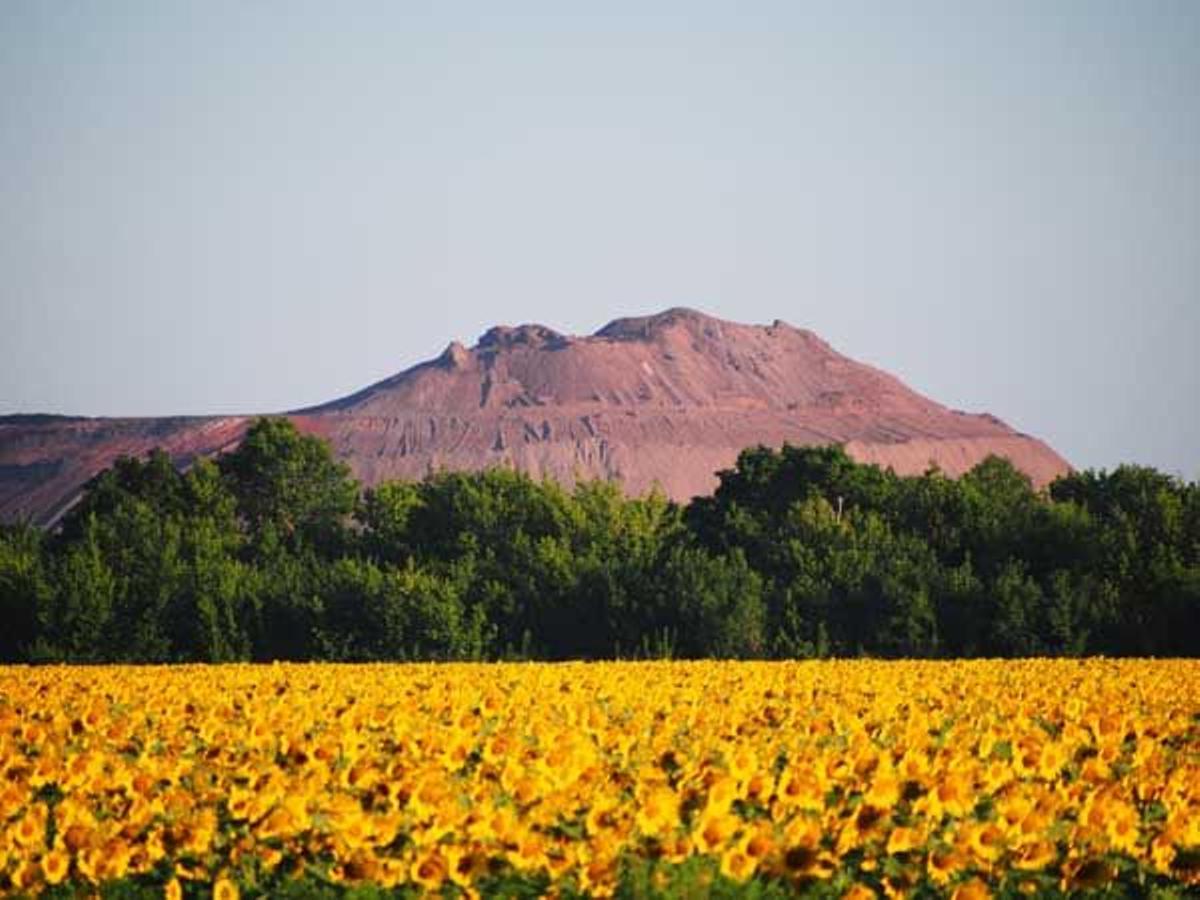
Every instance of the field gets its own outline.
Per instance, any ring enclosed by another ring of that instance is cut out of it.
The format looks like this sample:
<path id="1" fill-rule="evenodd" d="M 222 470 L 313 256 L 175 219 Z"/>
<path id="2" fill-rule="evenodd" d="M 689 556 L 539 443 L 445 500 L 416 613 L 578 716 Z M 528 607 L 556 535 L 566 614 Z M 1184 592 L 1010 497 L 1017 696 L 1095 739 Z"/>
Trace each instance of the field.
<path id="1" fill-rule="evenodd" d="M 1105 888 L 1127 895 L 1186 894 L 1200 884 L 1200 662 L 1087 660 L 1010 662 L 635 663 L 451 665 L 2 668 L 0 681 L 0 892 L 77 896 L 97 888 L 124 896 L 269 896 L 384 892 L 492 894 L 789 894 L 801 889 L 817 895 L 1045 893 Z"/>

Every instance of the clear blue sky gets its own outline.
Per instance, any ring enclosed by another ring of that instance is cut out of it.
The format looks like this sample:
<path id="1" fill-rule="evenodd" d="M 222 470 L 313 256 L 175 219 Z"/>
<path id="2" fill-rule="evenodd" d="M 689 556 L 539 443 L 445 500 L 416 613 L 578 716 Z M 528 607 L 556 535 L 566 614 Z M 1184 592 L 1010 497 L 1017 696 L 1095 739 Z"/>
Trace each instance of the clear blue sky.
<path id="1" fill-rule="evenodd" d="M 277 411 L 332 399 L 439 352 L 452 337 L 470 343 L 491 323 L 537 321 L 568 332 L 590 332 L 611 318 L 685 304 L 736 321 L 784 320 L 816 330 L 842 352 L 891 371 L 936 400 L 971 411 L 990 411 L 1051 443 L 1079 467 L 1144 462 L 1196 479 L 1200 468 L 1200 2 L 760 3 L 598 3 L 62 2 L 7 0 L 0 4 L 0 412 L 39 411 L 100 415 Z"/>

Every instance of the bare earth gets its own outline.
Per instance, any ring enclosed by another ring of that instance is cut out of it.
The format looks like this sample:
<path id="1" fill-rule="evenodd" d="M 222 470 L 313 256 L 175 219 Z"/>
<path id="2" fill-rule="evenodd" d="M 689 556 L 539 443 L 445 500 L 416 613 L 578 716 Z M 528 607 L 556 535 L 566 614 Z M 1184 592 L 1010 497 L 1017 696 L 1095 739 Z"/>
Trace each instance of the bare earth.
<path id="1" fill-rule="evenodd" d="M 1070 470 L 1068 463 L 1043 442 L 1015 431 L 994 417 L 951 410 L 916 393 L 891 376 L 838 354 L 813 333 L 778 321 L 769 326 L 736 324 L 680 308 L 653 316 L 616 320 L 590 337 L 565 336 L 540 325 L 491 328 L 472 349 L 453 342 L 441 355 L 343 399 L 286 414 L 303 431 L 324 437 L 365 485 L 396 478 L 416 479 L 438 469 L 475 470 L 502 464 L 569 483 L 578 478 L 618 479 L 634 495 L 658 487 L 681 502 L 715 488 L 717 471 L 732 466 L 740 450 L 755 445 L 843 443 L 854 458 L 915 475 L 932 465 L 958 476 L 991 453 L 1007 457 L 1039 486 Z M 235 447 L 253 417 L 102 419 L 0 416 L 0 522 L 29 518 L 41 525 L 52 523 L 78 496 L 83 484 L 121 455 L 140 455 L 160 445 L 180 464 Z"/>

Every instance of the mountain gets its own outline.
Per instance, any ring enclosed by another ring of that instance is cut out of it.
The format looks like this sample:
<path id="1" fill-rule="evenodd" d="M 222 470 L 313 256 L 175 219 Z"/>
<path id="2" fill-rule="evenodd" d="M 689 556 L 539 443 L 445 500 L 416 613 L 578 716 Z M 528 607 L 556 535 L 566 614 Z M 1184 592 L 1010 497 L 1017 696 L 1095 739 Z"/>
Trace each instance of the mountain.
<path id="1" fill-rule="evenodd" d="M 680 501 L 714 489 L 718 469 L 731 467 L 742 448 L 755 445 L 843 443 L 855 459 L 918 474 L 933 464 L 956 476 L 991 454 L 1005 456 L 1041 486 L 1071 467 L 1040 440 L 1013 430 L 993 416 L 951 410 L 915 392 L 890 375 L 839 354 L 814 333 L 777 321 L 769 326 L 737 324 L 678 307 L 653 316 L 617 319 L 589 337 L 567 336 L 540 325 L 494 326 L 470 349 L 454 341 L 437 357 L 339 400 L 286 414 L 302 431 L 324 437 L 365 485 L 396 478 L 416 479 L 438 469 L 478 469 L 501 464 L 566 481 L 593 476 L 620 480 L 631 494 L 657 486 Z M 50 525 L 73 503 L 86 481 L 122 455 L 142 454 L 160 445 L 180 464 L 236 446 L 252 416 L 103 419 L 22 415 L 0 417 L 0 521 L 27 519 Z"/>

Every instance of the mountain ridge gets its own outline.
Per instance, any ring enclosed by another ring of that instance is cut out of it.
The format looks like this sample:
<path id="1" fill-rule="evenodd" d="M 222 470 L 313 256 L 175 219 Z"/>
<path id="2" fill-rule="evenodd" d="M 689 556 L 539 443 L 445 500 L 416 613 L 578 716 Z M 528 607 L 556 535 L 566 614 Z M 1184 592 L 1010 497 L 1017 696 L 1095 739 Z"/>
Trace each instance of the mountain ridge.
<path id="1" fill-rule="evenodd" d="M 419 478 L 437 469 L 478 469 L 501 464 L 568 482 L 594 477 L 618 480 L 633 494 L 657 486 L 678 501 L 713 490 L 718 470 L 731 466 L 742 449 L 755 445 L 842 443 L 853 457 L 915 475 L 934 464 L 950 475 L 960 474 L 991 453 L 1006 456 L 1039 486 L 1070 470 L 1069 464 L 1043 442 L 1015 430 L 993 416 L 952 410 L 910 389 L 894 376 L 840 354 L 814 332 L 776 320 L 770 325 L 750 325 L 720 319 L 684 306 L 650 315 L 616 318 L 590 335 L 571 336 L 537 323 L 492 326 L 469 348 L 454 340 L 441 353 L 338 399 L 282 413 L 304 431 L 324 437 L 365 485 L 393 478 Z M 0 521 L 28 518 L 49 525 L 72 503 L 86 481 L 122 455 L 139 455 L 161 445 L 179 465 L 235 447 L 253 416 L 183 416 L 132 418 L 90 418 L 26 414 L 0 418 Z"/>

